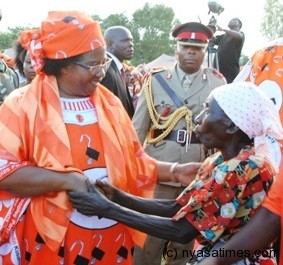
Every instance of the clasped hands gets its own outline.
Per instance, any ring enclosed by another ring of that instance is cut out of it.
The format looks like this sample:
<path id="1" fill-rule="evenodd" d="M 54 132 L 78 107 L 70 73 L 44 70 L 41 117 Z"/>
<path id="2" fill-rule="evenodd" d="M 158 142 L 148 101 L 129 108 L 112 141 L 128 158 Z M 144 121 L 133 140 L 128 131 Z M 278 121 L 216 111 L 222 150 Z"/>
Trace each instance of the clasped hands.
<path id="1" fill-rule="evenodd" d="M 98 179 L 96 182 L 91 182 L 88 178 L 86 181 L 88 192 L 68 191 L 69 199 L 73 206 L 80 213 L 89 216 L 97 215 L 109 218 L 110 213 L 111 209 L 115 208 L 115 204 L 111 203 L 118 201 L 114 198 L 121 198 L 123 192 L 111 185 Z M 189 185 L 194 178 L 201 164 L 196 162 L 192 162 L 184 164 L 178 164 L 178 181 L 184 185 Z"/>
<path id="2" fill-rule="evenodd" d="M 99 180 L 91 182 L 88 178 L 86 182 L 87 184 L 88 192 L 68 191 L 69 199 L 75 209 L 80 213 L 89 216 L 97 215 L 105 216 L 111 205 L 111 200 L 114 200 L 115 194 L 119 191 L 113 186 Z"/>

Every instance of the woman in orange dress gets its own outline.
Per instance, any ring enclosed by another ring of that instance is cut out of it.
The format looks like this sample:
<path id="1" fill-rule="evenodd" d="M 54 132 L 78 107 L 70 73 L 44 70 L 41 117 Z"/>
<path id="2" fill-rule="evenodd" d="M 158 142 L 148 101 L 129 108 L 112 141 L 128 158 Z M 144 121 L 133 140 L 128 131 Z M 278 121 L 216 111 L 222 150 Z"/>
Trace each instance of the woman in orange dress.
<path id="1" fill-rule="evenodd" d="M 67 199 L 66 190 L 87 191 L 86 180 L 104 179 L 123 190 L 139 196 L 151 196 L 157 178 L 168 181 L 172 175 L 169 168 L 176 169 L 175 164 L 159 162 L 147 156 L 143 150 L 130 120 L 121 103 L 115 96 L 99 83 L 104 76 L 111 61 L 107 59 L 104 40 L 98 23 L 84 14 L 76 11 L 60 12 L 49 12 L 48 18 L 42 22 L 40 30 L 32 30 L 21 33 L 20 42 L 29 52 L 34 69 L 37 74 L 32 83 L 15 91 L 8 96 L 0 109 L 0 218 L 0 264 L 27 264 L 34 265 L 43 264 L 47 265 L 62 264 L 131 264 L 133 243 L 142 244 L 144 235 L 118 222 L 98 216 L 87 217 L 74 210 Z M 185 164 L 177 166 L 180 173 L 176 176 L 179 181 L 190 181 L 199 166 L 198 164 Z"/>

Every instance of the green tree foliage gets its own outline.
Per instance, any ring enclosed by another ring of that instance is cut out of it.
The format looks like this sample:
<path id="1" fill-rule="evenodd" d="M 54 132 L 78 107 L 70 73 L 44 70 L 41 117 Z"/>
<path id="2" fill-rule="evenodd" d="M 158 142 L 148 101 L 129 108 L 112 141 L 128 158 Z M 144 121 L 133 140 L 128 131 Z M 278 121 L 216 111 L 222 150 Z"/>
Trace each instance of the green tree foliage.
<path id="1" fill-rule="evenodd" d="M 261 31 L 265 37 L 269 40 L 273 40 L 279 37 L 283 37 L 283 5 L 281 1 L 275 0 L 266 0 L 264 8 L 264 16 L 263 21 L 261 25 Z"/>
<path id="2" fill-rule="evenodd" d="M 31 27 L 26 27 L 18 26 L 14 28 L 11 28 L 9 27 L 7 32 L 0 32 L 0 51 L 5 49 L 13 47 L 18 39 L 19 34 L 23 31 L 29 29 L 33 28 Z"/>
<path id="3" fill-rule="evenodd" d="M 240 62 L 239 60 L 240 64 L 240 66 L 244 66 L 248 61 L 249 60 L 249 56 L 248 56 L 244 54 L 242 54 L 240 58 Z"/>
<path id="4" fill-rule="evenodd" d="M 145 63 L 149 62 L 158 57 L 163 53 L 170 55 L 174 55 L 173 41 L 170 37 L 171 31 L 174 25 L 178 24 L 180 20 L 174 20 L 174 12 L 172 8 L 167 7 L 163 5 L 156 5 L 151 7 L 147 2 L 143 8 L 135 11 L 133 15 L 132 26 L 131 30 L 134 38 L 135 44 L 135 52 L 134 57 L 132 61 L 133 65 L 137 65 L 141 63 Z"/>
<path id="5" fill-rule="evenodd" d="M 128 28 L 131 28 L 131 23 L 127 17 L 123 14 L 112 14 L 110 15 L 104 19 L 102 19 L 97 15 L 92 15 L 91 17 L 95 20 L 100 22 L 100 25 L 103 32 L 109 27 L 118 25 L 120 26 L 124 26 Z"/>
<path id="6" fill-rule="evenodd" d="M 0 40 L 0 51 L 8 48 L 12 46 L 13 46 L 14 40 L 15 42 L 15 37 L 12 33 L 8 32 L 4 32 L 0 34 L 1 35 Z"/>
<path id="7" fill-rule="evenodd" d="M 95 20 L 101 21 L 101 27 L 104 32 L 109 27 L 118 25 L 127 27 L 133 35 L 135 52 L 132 61 L 127 63 L 134 65 L 138 65 L 142 63 L 147 63 L 158 57 L 163 53 L 170 55 L 173 55 L 174 51 L 173 45 L 173 41 L 170 37 L 172 27 L 181 22 L 178 20 L 174 20 L 174 9 L 161 5 L 150 6 L 147 2 L 143 8 L 139 9 L 134 12 L 132 20 L 130 20 L 123 14 L 113 14 L 102 20 L 97 16 L 92 16 Z"/>
<path id="8" fill-rule="evenodd" d="M 126 27 L 130 29 L 131 29 L 131 23 L 127 17 L 123 14 L 113 14 L 111 15 L 110 15 L 105 19 L 102 21 L 101 26 L 102 30 L 104 31 L 109 27 L 117 25 Z"/>
<path id="9" fill-rule="evenodd" d="M 146 3 L 144 7 L 135 11 L 131 20 L 123 13 L 119 14 L 112 14 L 102 20 L 98 15 L 92 15 L 92 18 L 100 22 L 103 33 L 109 26 L 119 25 L 127 27 L 132 33 L 134 40 L 134 50 L 135 48 L 134 58 L 129 63 L 133 65 L 138 65 L 142 63 L 147 63 L 157 58 L 163 53 L 170 55 L 174 55 L 174 43 L 175 43 L 171 37 L 171 31 L 174 26 L 181 22 L 173 17 L 175 16 L 173 9 L 164 5 L 155 5 L 151 6 L 150 4 Z M 20 32 L 29 28 L 19 27 L 13 28 L 9 28 L 7 32 L 0 32 L 0 50 L 12 47 L 18 38 Z"/>

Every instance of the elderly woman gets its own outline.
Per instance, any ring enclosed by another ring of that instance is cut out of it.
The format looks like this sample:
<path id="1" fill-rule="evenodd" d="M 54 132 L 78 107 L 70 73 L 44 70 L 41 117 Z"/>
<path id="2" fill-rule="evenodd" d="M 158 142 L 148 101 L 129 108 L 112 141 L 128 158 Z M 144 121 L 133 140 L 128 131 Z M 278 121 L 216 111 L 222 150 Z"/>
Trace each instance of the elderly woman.
<path id="1" fill-rule="evenodd" d="M 70 11 L 60 12 L 49 12 L 48 18 L 42 23 L 41 29 L 23 32 L 20 37 L 21 44 L 29 52 L 34 69 L 37 75 L 31 83 L 12 92 L 6 99 L 0 110 L 0 241 L 0 264 L 106 264 L 122 263 L 126 265 L 132 264 L 132 250 L 134 242 L 142 244 L 144 236 L 139 232 L 135 231 L 116 221 L 96 216 L 88 217 L 74 210 L 68 200 L 66 190 L 87 192 L 86 179 L 105 179 L 118 188 L 135 195 L 144 196 L 152 193 L 156 180 L 169 181 L 174 164 L 159 162 L 147 156 L 143 150 L 130 120 L 119 99 L 99 83 L 104 76 L 111 61 L 107 59 L 105 45 L 99 24 L 81 12 Z M 183 182 L 198 171 L 199 164 L 179 164 L 177 179 Z"/>
<path id="2" fill-rule="evenodd" d="M 100 193 L 94 184 L 88 183 L 90 193 L 69 192 L 70 199 L 74 206 L 80 212 L 87 215 L 95 214 L 116 220 L 134 228 L 160 238 L 186 243 L 195 238 L 199 244 L 194 253 L 173 253 L 173 255 L 192 255 L 192 263 L 207 256 L 224 242 L 235 234 L 240 228 L 246 224 L 259 207 L 272 183 L 275 173 L 274 168 L 276 164 L 270 152 L 267 135 L 275 139 L 282 139 L 282 128 L 278 114 L 272 102 L 252 83 L 240 82 L 219 87 L 212 91 L 205 103 L 204 109 L 196 118 L 197 125 L 194 130 L 205 147 L 209 149 L 215 148 L 220 150 L 204 161 L 195 178 L 179 197 L 175 200 L 145 200 L 141 198 L 130 196 L 101 181 L 96 184 L 105 194 L 107 198 Z M 261 257 L 249 257 L 255 264 L 259 264 Z M 276 260 L 271 257 L 270 262 Z"/>

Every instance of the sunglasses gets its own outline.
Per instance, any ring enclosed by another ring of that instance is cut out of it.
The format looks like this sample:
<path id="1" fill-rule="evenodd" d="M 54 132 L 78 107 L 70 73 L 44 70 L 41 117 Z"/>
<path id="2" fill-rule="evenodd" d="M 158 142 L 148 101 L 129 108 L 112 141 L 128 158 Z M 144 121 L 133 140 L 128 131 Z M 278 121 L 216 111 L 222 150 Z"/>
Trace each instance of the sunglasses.
<path id="1" fill-rule="evenodd" d="M 88 69 L 91 75 L 98 75 L 102 70 L 105 74 L 108 69 L 112 61 L 112 59 L 111 58 L 107 58 L 107 59 L 103 64 L 93 65 L 95 66 L 90 66 L 86 64 L 79 62 L 75 62 L 75 64 L 85 69 Z"/>

